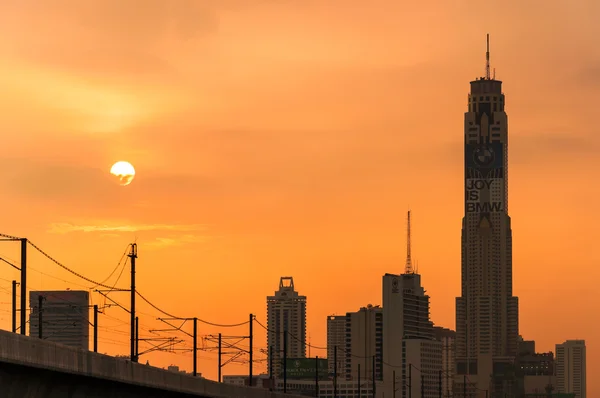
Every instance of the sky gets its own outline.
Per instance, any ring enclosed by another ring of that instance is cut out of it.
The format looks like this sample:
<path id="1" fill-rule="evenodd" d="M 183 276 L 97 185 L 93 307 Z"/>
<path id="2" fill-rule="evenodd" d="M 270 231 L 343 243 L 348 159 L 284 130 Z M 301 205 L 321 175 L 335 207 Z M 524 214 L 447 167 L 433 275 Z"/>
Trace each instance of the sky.
<path id="1" fill-rule="evenodd" d="M 469 0 L 415 2 L 338 0 L 177 0 L 106 0 L 101 2 L 11 0 L 0 2 L 0 144 L 1 233 L 26 237 L 68 267 L 98 282 L 112 274 L 129 242 L 138 242 L 138 290 L 166 313 L 224 324 L 244 322 L 252 312 L 264 324 L 267 296 L 277 288 L 280 276 L 293 276 L 297 289 L 308 298 L 308 327 L 311 345 L 326 346 L 326 316 L 381 303 L 381 277 L 385 272 L 402 272 L 406 253 L 406 211 L 412 209 L 413 254 L 431 300 L 431 319 L 438 325 L 454 328 L 455 297 L 460 294 L 460 232 L 463 209 L 463 124 L 470 81 L 485 74 L 485 33 L 491 34 L 491 63 L 503 85 L 509 119 L 509 208 L 513 231 L 514 292 L 520 299 L 520 335 L 537 341 L 537 351 L 554 351 L 554 345 L 569 339 L 586 339 L 589 376 L 600 371 L 599 301 L 596 297 L 600 255 L 595 248 L 600 211 L 597 207 L 600 139 L 594 122 L 600 90 L 599 1 L 587 0 L 573 2 L 532 0 L 476 3 Z M 30 250 L 28 289 L 92 288 L 89 284 Z M 128 354 L 128 314 L 113 306 L 100 315 L 100 352 Z M 10 328 L 10 282 L 19 275 L 6 264 L 0 280 L 0 327 Z M 191 371 L 191 354 L 155 352 L 141 357 L 159 366 L 174 364 Z M 138 172 L 129 187 L 118 186 L 108 172 L 119 159 L 131 162 Z M 160 313 L 143 302 L 139 306 L 142 336 L 161 328 Z M 216 379 L 217 367 L 213 343 L 204 342 L 199 372 Z M 219 328 L 201 324 L 200 334 L 244 335 L 246 328 Z M 19 262 L 19 244 L 0 241 L 0 256 Z M 587 383 L 590 396 L 600 395 L 600 382 L 590 376 Z M 247 366 L 231 364 L 223 368 L 223 374 L 243 374 Z M 127 306 L 127 293 L 111 293 L 111 298 Z M 257 328 L 255 346 L 265 348 L 265 335 Z M 116 287 L 128 288 L 126 272 Z M 91 300 L 101 305 L 106 301 L 94 293 Z M 255 365 L 255 374 L 266 369 L 264 362 Z M 327 353 L 313 349 L 311 356 Z"/>

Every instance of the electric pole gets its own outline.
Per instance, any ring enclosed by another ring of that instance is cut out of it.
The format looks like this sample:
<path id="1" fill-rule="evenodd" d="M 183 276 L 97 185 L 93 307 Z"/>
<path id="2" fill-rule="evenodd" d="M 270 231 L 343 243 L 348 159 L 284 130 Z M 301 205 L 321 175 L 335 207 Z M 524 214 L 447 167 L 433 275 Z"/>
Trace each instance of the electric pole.
<path id="1" fill-rule="evenodd" d="M 218 378 L 220 384 L 221 382 L 221 378 L 222 358 L 222 344 L 221 333 L 219 333 L 218 336 Z"/>
<path id="2" fill-rule="evenodd" d="M 196 377 L 197 375 L 197 324 L 198 318 L 194 317 L 193 322 L 193 376 Z M 221 335 L 219 333 L 219 351 L 220 349 L 220 337 Z M 220 358 L 220 350 L 219 352 L 219 360 Z M 220 372 L 220 366 L 219 368 L 219 374 Z M 219 377 L 219 381 L 220 383 L 220 379 Z"/>
<path id="3" fill-rule="evenodd" d="M 288 338 L 287 333 L 288 335 L 287 328 L 284 330 L 283 359 L 283 372 L 284 390 L 284 394 L 287 393 L 287 340 Z"/>
<path id="4" fill-rule="evenodd" d="M 360 363 L 358 363 L 357 366 L 358 366 L 357 371 L 357 375 L 358 375 L 357 379 L 358 383 L 358 398 L 361 398 L 361 387 L 360 370 Z"/>
<path id="5" fill-rule="evenodd" d="M 377 356 L 373 355 L 372 362 L 372 397 L 375 398 L 376 396 L 375 375 L 376 375 L 375 371 L 376 357 Z"/>
<path id="6" fill-rule="evenodd" d="M 12 283 L 12 332 L 16 334 L 16 322 L 17 324 L 16 315 L 17 309 L 16 296 L 17 284 L 18 284 L 16 280 L 13 280 Z"/>
<path id="7" fill-rule="evenodd" d="M 20 317 L 21 329 L 20 331 L 22 335 L 26 335 L 26 324 L 27 302 L 26 304 L 27 290 L 26 288 L 27 284 L 27 273 L 26 275 L 27 267 L 27 238 L 21 238 L 21 278 L 21 282 L 20 312 L 21 310 Z"/>
<path id="8" fill-rule="evenodd" d="M 42 330 L 43 330 L 42 326 L 43 322 L 42 308 L 43 302 L 44 297 L 42 295 L 38 295 L 38 324 L 39 322 L 38 331 L 38 335 L 39 339 L 43 339 L 43 334 Z"/>
<path id="9" fill-rule="evenodd" d="M 135 268 L 137 256 L 137 244 L 132 242 L 131 246 L 131 250 L 128 256 L 130 258 L 131 270 L 131 305 L 130 312 L 131 318 L 130 322 L 131 322 L 130 350 L 131 362 L 137 362 L 136 352 L 135 348 L 136 342 L 136 335 L 135 331 L 136 327 L 136 319 L 135 298 L 136 294 L 135 275 Z"/>
<path id="10" fill-rule="evenodd" d="M 337 369 L 338 365 L 337 358 L 337 345 L 335 345 L 334 348 L 334 367 L 333 384 L 334 398 L 337 398 Z"/>
<path id="11" fill-rule="evenodd" d="M 315 370 L 316 368 L 315 375 L 315 389 L 316 395 L 314 395 L 318 398 L 319 396 L 319 358 L 317 355 L 315 358 Z"/>
<path id="12" fill-rule="evenodd" d="M 249 316 L 249 380 L 248 384 L 250 387 L 253 386 L 253 322 L 254 318 L 252 312 Z"/>
<path id="13" fill-rule="evenodd" d="M 93 332 L 93 349 L 97 354 L 98 344 L 98 305 L 94 305 L 93 307 L 94 311 Z"/>
<path id="14" fill-rule="evenodd" d="M 408 398 L 412 398 L 412 364 L 409 364 L 408 375 L 409 380 L 408 383 Z"/>
<path id="15" fill-rule="evenodd" d="M 274 379 L 273 374 L 273 347 L 271 344 L 269 347 L 268 361 L 269 361 L 268 365 L 269 367 L 269 381 L 270 391 L 274 390 L 273 389 L 273 383 Z"/>

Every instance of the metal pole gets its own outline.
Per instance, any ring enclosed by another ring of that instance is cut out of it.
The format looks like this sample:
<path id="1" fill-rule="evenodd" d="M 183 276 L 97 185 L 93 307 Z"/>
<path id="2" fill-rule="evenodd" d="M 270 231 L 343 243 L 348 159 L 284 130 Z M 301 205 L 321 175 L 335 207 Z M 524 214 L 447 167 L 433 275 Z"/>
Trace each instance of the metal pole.
<path id="1" fill-rule="evenodd" d="M 248 386 L 253 386 L 253 318 L 253 314 L 250 314 L 249 317 L 249 382 Z"/>
<path id="2" fill-rule="evenodd" d="M 360 363 L 358 363 L 357 373 L 358 377 L 357 376 L 358 386 L 358 398 L 361 398 L 361 388 L 360 371 Z"/>
<path id="3" fill-rule="evenodd" d="M 375 398 L 376 394 L 375 377 L 376 373 L 375 372 L 376 356 L 374 355 L 373 355 L 372 364 L 372 397 Z"/>
<path id="4" fill-rule="evenodd" d="M 136 288 L 135 281 L 135 268 L 137 256 L 137 244 L 133 243 L 131 246 L 131 250 L 129 254 L 131 266 L 131 305 L 130 312 L 131 318 L 130 322 L 131 322 L 130 350 L 131 362 L 137 362 L 135 350 L 135 312 L 136 314 L 135 303 Z"/>
<path id="5" fill-rule="evenodd" d="M 197 375 L 197 323 L 198 319 L 194 316 L 193 323 L 193 376 L 196 377 Z M 219 336 L 219 341 L 220 339 L 220 334 Z"/>
<path id="6" fill-rule="evenodd" d="M 26 301 L 27 293 L 26 286 L 27 288 L 27 242 L 28 242 L 26 238 L 21 238 L 21 278 L 21 282 L 20 312 L 21 334 L 24 335 L 26 334 L 26 321 L 27 305 Z"/>
<path id="7" fill-rule="evenodd" d="M 337 398 L 337 369 L 338 365 L 337 356 L 337 345 L 335 345 L 334 348 L 334 365 L 333 384 L 333 390 L 334 398 Z"/>
<path id="8" fill-rule="evenodd" d="M 412 398 L 412 364 L 409 364 L 408 375 L 408 398 Z"/>
<path id="9" fill-rule="evenodd" d="M 39 339 L 43 339 L 43 331 L 42 333 L 43 327 L 42 329 L 43 321 L 42 309 L 43 301 L 44 297 L 42 295 L 38 295 L 38 324 L 39 322 L 38 329 L 38 335 Z"/>
<path id="10" fill-rule="evenodd" d="M 283 362 L 283 374 L 284 390 L 284 394 L 287 393 L 287 336 L 288 333 L 286 328 L 284 332 Z"/>
<path id="11" fill-rule="evenodd" d="M 94 315 L 93 328 L 94 326 L 93 333 L 93 348 L 94 352 L 97 352 L 98 344 L 98 305 L 94 305 L 93 307 L 94 311 Z"/>
<path id="12" fill-rule="evenodd" d="M 274 381 L 273 374 L 273 347 L 271 344 L 269 347 L 269 388 L 271 392 L 273 389 L 273 379 Z"/>
<path id="13" fill-rule="evenodd" d="M 393 374 L 393 394 L 393 398 L 396 398 L 396 373 L 394 369 Z"/>
<path id="14" fill-rule="evenodd" d="M 421 398 L 424 398 L 425 396 L 425 377 L 422 373 L 421 375 Z"/>
<path id="15" fill-rule="evenodd" d="M 319 396 L 319 358 L 317 355 L 315 358 L 315 370 L 316 368 L 315 375 L 315 392 L 316 392 L 315 396 L 318 398 Z"/>
<path id="16" fill-rule="evenodd" d="M 219 333 L 218 336 L 218 382 L 221 383 L 221 379 L 222 379 L 221 375 L 222 361 L 222 344 L 221 333 Z"/>
<path id="17" fill-rule="evenodd" d="M 139 319 L 136 315 L 135 320 L 135 362 L 138 362 L 139 358 Z"/>
<path id="18" fill-rule="evenodd" d="M 12 332 L 16 334 L 16 311 L 17 313 L 16 305 L 17 307 L 16 300 L 16 291 L 17 281 L 13 279 L 12 284 Z"/>

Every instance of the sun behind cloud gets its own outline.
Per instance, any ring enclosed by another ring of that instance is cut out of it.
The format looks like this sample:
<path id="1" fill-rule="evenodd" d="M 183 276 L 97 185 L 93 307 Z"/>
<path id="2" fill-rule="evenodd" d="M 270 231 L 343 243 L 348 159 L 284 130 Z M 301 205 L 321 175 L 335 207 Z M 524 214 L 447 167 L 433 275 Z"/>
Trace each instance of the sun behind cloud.
<path id="1" fill-rule="evenodd" d="M 120 185 L 125 186 L 131 183 L 135 176 L 135 170 L 132 164 L 128 162 L 124 161 L 117 161 L 111 168 L 110 173 L 118 178 Z"/>

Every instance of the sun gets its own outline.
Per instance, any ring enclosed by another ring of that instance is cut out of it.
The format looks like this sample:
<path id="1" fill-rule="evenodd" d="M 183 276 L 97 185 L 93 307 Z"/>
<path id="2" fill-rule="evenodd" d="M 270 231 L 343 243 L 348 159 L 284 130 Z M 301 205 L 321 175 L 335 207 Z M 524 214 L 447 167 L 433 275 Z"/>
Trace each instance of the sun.
<path id="1" fill-rule="evenodd" d="M 118 161 L 111 167 L 110 172 L 113 176 L 117 177 L 119 184 L 123 186 L 129 185 L 135 177 L 135 170 L 131 163 L 124 161 Z"/>

